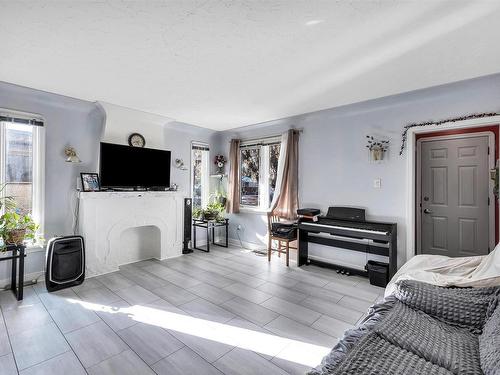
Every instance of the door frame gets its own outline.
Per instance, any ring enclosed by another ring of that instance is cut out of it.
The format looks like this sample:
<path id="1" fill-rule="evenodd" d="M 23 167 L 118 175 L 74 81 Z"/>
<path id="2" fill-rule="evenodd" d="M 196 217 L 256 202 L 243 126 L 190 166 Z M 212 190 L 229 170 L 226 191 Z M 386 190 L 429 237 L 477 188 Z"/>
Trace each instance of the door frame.
<path id="1" fill-rule="evenodd" d="M 416 184 L 415 188 L 416 192 L 415 200 L 416 222 L 416 234 L 415 238 L 416 250 L 416 254 L 422 254 L 421 243 L 422 228 L 421 227 L 422 220 L 421 203 L 421 184 L 422 172 L 421 168 L 422 164 L 421 160 L 422 156 L 421 148 L 423 142 L 427 142 L 468 138 L 488 137 L 488 144 L 489 150 L 488 159 L 488 171 L 495 168 L 495 133 L 491 131 L 486 131 L 482 132 L 470 132 L 457 134 L 453 134 L 421 137 L 417 139 L 416 152 Z M 488 188 L 490 204 L 488 208 L 489 224 L 488 228 L 489 234 L 489 251 L 492 251 L 495 245 L 495 198 L 493 193 L 494 181 L 492 181 L 488 172 Z"/>
<path id="2" fill-rule="evenodd" d="M 419 134 L 443 131 L 444 130 L 452 130 L 470 128 L 474 128 L 484 126 L 498 126 L 500 123 L 500 115 L 467 120 L 444 123 L 440 125 L 431 125 L 423 127 L 413 127 L 408 129 L 407 135 L 406 164 L 406 183 L 407 191 L 405 203 L 406 209 L 406 262 L 416 255 L 416 232 L 415 228 L 416 216 L 416 191 L 415 187 L 416 173 L 416 136 Z M 498 225 L 500 226 L 500 219 Z"/>

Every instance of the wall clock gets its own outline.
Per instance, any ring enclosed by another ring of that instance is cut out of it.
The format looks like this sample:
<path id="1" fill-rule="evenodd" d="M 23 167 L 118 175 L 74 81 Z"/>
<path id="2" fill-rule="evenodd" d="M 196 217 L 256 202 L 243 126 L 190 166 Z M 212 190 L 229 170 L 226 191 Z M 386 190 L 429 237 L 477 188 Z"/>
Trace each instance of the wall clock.
<path id="1" fill-rule="evenodd" d="M 145 147 L 146 141 L 145 143 L 145 139 L 141 134 L 137 133 L 132 133 L 128 138 L 128 143 L 130 146 L 137 147 Z"/>

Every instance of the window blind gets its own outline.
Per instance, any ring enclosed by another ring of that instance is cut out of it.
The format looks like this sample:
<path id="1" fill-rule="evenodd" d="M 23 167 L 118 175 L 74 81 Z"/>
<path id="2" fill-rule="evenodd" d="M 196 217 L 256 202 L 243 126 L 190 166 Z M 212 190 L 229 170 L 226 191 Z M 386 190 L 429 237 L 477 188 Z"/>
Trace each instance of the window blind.
<path id="1" fill-rule="evenodd" d="M 44 122 L 39 119 L 31 119 L 27 118 L 15 117 L 4 115 L 0 115 L 0 121 L 15 123 L 18 123 L 27 125 L 40 126 L 44 127 Z"/>
<path id="2" fill-rule="evenodd" d="M 197 143 L 192 143 L 192 150 L 196 150 L 209 151 L 209 146 L 205 144 Z"/>

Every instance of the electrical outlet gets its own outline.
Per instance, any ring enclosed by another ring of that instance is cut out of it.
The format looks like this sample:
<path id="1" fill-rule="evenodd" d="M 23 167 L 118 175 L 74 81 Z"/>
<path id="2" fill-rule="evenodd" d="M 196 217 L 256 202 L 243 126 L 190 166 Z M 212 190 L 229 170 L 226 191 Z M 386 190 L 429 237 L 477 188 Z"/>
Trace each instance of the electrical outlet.
<path id="1" fill-rule="evenodd" d="M 376 188 L 381 188 L 381 179 L 379 178 L 375 178 L 377 179 L 374 179 L 373 183 L 373 187 Z"/>

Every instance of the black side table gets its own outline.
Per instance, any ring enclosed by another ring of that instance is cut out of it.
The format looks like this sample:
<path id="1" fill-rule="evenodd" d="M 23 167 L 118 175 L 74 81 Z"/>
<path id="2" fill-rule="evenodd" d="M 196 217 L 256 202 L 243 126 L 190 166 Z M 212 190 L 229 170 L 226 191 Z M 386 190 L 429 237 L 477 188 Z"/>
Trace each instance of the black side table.
<path id="1" fill-rule="evenodd" d="M 26 249 L 25 245 L 7 245 L 5 252 L 12 252 L 12 255 L 7 257 L 0 257 L 0 261 L 12 260 L 11 281 L 11 289 L 18 301 L 23 299 L 24 273 L 24 259 L 26 256 Z"/>
<path id="2" fill-rule="evenodd" d="M 228 220 L 227 218 L 222 221 L 208 220 L 193 219 L 193 248 L 201 251 L 208 252 L 210 251 L 210 243 L 212 240 L 212 244 L 223 247 L 228 247 Z M 197 228 L 202 228 L 206 229 L 207 237 L 207 249 L 198 248 L 196 244 L 196 236 Z M 215 227 L 225 227 L 225 244 L 215 242 Z"/>

